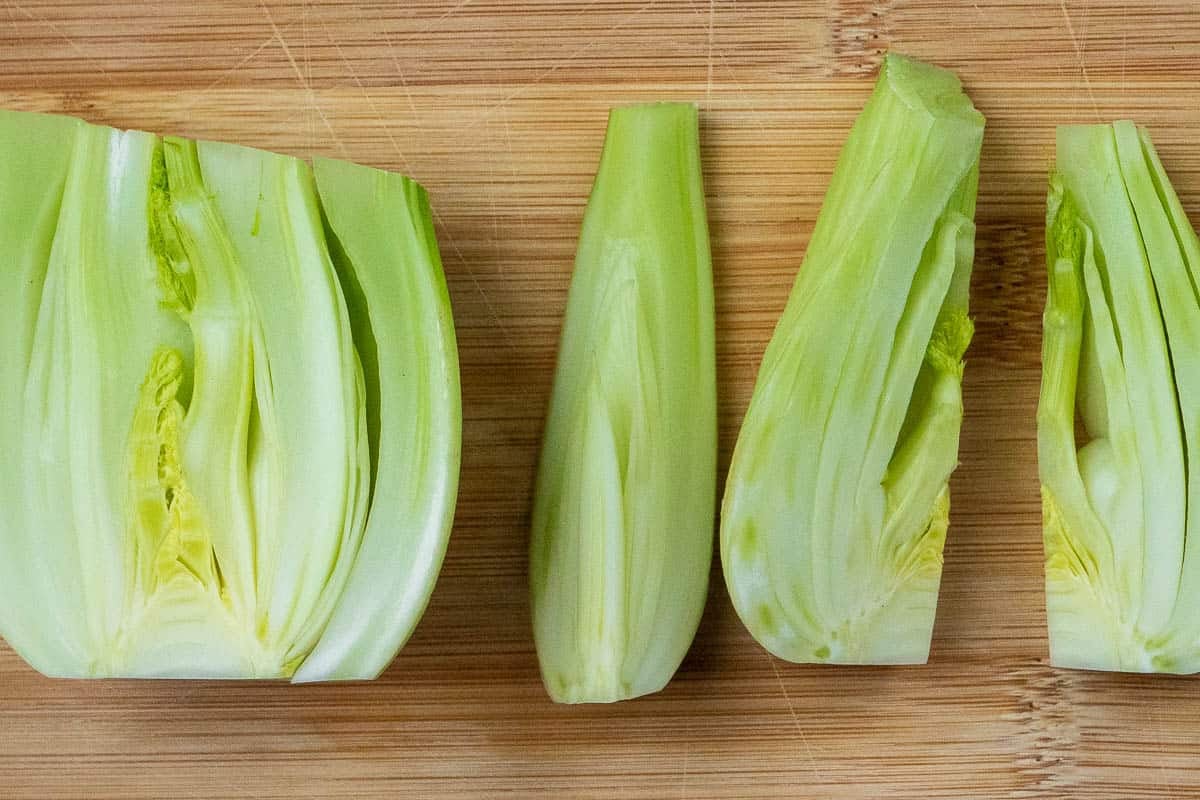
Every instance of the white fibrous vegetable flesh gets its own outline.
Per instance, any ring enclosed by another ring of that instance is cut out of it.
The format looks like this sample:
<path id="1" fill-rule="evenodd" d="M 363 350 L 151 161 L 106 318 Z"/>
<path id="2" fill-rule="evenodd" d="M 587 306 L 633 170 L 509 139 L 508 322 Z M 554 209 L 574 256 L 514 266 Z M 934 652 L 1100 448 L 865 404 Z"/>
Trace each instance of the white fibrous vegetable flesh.
<path id="1" fill-rule="evenodd" d="M 426 195 L 419 185 L 398 175 L 321 158 L 311 167 L 295 158 L 238 146 L 117 130 L 63 117 L 0 111 L 0 453 L 0 633 L 33 667 L 51 676 L 291 678 L 297 681 L 372 678 L 387 666 L 424 611 L 445 551 L 457 485 L 461 418 L 454 332 Z"/>
<path id="2" fill-rule="evenodd" d="M 984 122 L 952 73 L 898 56 L 887 56 L 874 91 L 843 148 L 790 298 L 766 351 L 732 459 L 722 508 L 721 555 L 725 578 L 735 608 L 752 635 L 773 654 L 794 662 L 895 664 L 927 661 L 937 601 L 949 509 L 949 478 L 957 463 L 964 353 L 974 331 L 966 308 L 974 245 L 974 209 Z"/>
<path id="3" fill-rule="evenodd" d="M 1058 130 L 1056 166 L 1050 182 L 1047 212 L 1048 295 L 1044 319 L 1043 372 L 1038 415 L 1038 455 L 1042 489 L 1047 615 L 1052 663 L 1058 666 L 1118 671 L 1192 673 L 1200 671 L 1200 505 L 1200 466 L 1190 462 L 1200 449 L 1200 245 L 1146 131 L 1127 121 L 1108 124 L 1063 127 Z"/>
<path id="4" fill-rule="evenodd" d="M 539 470 L 533 516 L 530 572 L 535 639 L 544 683 L 553 700 L 570 703 L 616 701 L 660 690 L 675 673 L 694 636 L 704 604 L 712 551 L 716 473 L 716 402 L 712 279 L 699 150 L 697 110 L 692 105 L 665 103 L 613 109 L 602 156 L 585 214 L 569 295 Z"/>

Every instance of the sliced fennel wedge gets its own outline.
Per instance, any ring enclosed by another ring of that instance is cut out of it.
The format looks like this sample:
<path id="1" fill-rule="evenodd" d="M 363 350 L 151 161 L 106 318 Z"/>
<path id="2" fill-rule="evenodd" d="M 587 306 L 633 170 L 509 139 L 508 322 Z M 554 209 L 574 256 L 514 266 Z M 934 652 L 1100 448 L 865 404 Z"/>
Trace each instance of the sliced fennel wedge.
<path id="1" fill-rule="evenodd" d="M 0 445 L 9 456 L 0 476 L 0 633 L 32 666 L 49 675 L 79 677 L 293 677 L 298 680 L 370 678 L 382 672 L 415 625 L 437 575 L 449 530 L 458 471 L 460 419 L 456 354 L 449 307 L 424 193 L 407 179 L 355 165 L 318 163 L 319 180 L 302 160 L 248 148 L 116 130 L 62 117 L 0 111 L 0 298 L 9 312 L 0 321 Z"/>
<path id="2" fill-rule="evenodd" d="M 567 703 L 616 701 L 660 690 L 674 674 L 693 639 L 704 604 L 711 558 L 715 502 L 716 406 L 712 279 L 695 106 L 665 103 L 613 109 L 580 236 L 539 467 L 533 516 L 530 566 L 534 632 L 543 680 L 553 700 Z"/>
<path id="3" fill-rule="evenodd" d="M 1055 172 L 1051 177 L 1047 209 L 1047 255 L 1049 286 L 1044 322 L 1042 386 L 1038 412 L 1038 451 L 1043 503 L 1047 610 L 1051 660 L 1057 666 L 1121 671 L 1191 673 L 1200 672 L 1200 536 L 1191 535 L 1200 523 L 1200 466 L 1193 462 L 1200 446 L 1200 245 L 1145 130 L 1124 122 L 1059 128 Z"/>
<path id="4" fill-rule="evenodd" d="M 895 55 L 888 55 L 873 93 L 843 148 L 795 285 L 764 357 L 732 459 L 722 508 L 721 555 L 726 582 L 737 612 L 753 636 L 773 654 L 793 662 L 922 663 L 927 660 L 937 600 L 949 507 L 948 478 L 956 465 L 960 423 L 962 358 L 974 330 L 966 312 L 973 251 L 975 195 L 984 122 L 951 73 Z"/>

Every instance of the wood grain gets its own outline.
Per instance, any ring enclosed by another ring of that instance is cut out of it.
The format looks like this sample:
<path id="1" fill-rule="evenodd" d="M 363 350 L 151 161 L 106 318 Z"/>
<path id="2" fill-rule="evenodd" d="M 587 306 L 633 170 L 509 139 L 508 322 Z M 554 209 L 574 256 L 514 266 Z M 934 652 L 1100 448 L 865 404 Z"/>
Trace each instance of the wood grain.
<path id="1" fill-rule="evenodd" d="M 327 153 L 410 173 L 431 189 L 458 328 L 463 372 L 465 450 L 460 499 L 452 544 L 433 602 L 414 639 L 382 679 L 370 685 L 297 687 L 242 683 L 53 682 L 40 677 L 0 645 L 0 797 L 7 798 L 751 798 L 1148 798 L 1200 796 L 1200 694 L 1194 679 L 1061 672 L 1046 665 L 1034 431 L 1044 279 L 1042 215 L 1054 124 L 1129 116 L 1148 126 L 1188 210 L 1200 220 L 1200 12 L 1186 2 L 872 2 L 460 0 L 442 3 L 16 2 L 0 9 L 0 106 L 63 111 L 103 123 L 236 141 L 303 155 Z M 576 235 L 611 104 L 650 98 L 686 98 L 700 104 L 717 289 L 722 462 L 725 466 L 763 349 L 786 298 L 841 143 L 888 46 L 958 69 L 988 123 L 982 163 L 973 301 L 979 327 L 966 374 L 967 410 L 932 662 L 921 668 L 841 668 L 792 665 L 773 659 L 751 641 L 732 611 L 718 570 L 697 642 L 675 681 L 662 694 L 609 707 L 556 708 L 540 689 L 528 620 L 524 556 L 533 470 Z"/>

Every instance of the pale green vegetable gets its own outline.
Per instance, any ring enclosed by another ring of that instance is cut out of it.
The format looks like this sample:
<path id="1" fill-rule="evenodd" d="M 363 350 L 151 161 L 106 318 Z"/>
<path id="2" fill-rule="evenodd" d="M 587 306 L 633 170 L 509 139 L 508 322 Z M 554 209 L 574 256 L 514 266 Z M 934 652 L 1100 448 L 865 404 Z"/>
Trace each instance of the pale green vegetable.
<path id="1" fill-rule="evenodd" d="M 0 450 L 7 454 L 0 481 L 0 633 L 34 668 L 54 676 L 371 678 L 383 670 L 413 629 L 433 588 L 447 540 L 457 482 L 460 421 L 457 363 L 449 306 L 424 191 L 409 180 L 355 165 L 319 160 L 314 171 L 295 158 L 237 146 L 114 130 L 63 117 L 0 112 L 0 353 Z"/>
<path id="2" fill-rule="evenodd" d="M 889 54 L 874 91 L 845 143 L 790 299 L 765 354 L 731 463 L 723 506 L 721 552 L 726 581 L 737 612 L 754 637 L 774 655 L 796 662 L 921 663 L 927 659 L 937 600 L 949 507 L 948 478 L 956 465 L 960 423 L 962 358 L 973 331 L 966 309 L 974 238 L 973 216 L 984 122 L 952 73 Z"/>
<path id="3" fill-rule="evenodd" d="M 609 702 L 658 691 L 676 671 L 695 634 L 706 596 L 714 524 L 716 442 L 714 324 L 711 268 L 699 152 L 697 111 L 688 104 L 655 104 L 613 109 L 603 152 L 585 215 L 568 302 L 536 488 L 530 564 L 534 631 L 543 680 L 551 697 L 560 702 Z"/>
<path id="4" fill-rule="evenodd" d="M 1047 214 L 1048 296 L 1044 321 L 1043 378 L 1038 413 L 1039 463 L 1043 497 L 1047 610 L 1052 664 L 1061 666 L 1126 671 L 1192 673 L 1200 671 L 1200 536 L 1190 535 L 1200 524 L 1200 466 L 1191 462 L 1200 449 L 1200 245 L 1146 132 L 1127 121 L 1108 125 L 1068 126 L 1058 130 L 1056 171 L 1051 177 Z"/>

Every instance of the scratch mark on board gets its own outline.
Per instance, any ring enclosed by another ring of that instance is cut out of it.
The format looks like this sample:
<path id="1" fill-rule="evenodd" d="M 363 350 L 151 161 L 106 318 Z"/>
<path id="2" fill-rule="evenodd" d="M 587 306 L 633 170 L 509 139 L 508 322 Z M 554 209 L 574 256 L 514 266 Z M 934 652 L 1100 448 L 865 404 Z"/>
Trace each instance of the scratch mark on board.
<path id="1" fill-rule="evenodd" d="M 292 51 L 264 0 L 260 0 L 260 5 L 267 20 L 288 61 L 295 76 L 306 93 L 310 106 L 319 116 L 330 135 L 344 157 L 349 158 L 348 151 L 344 143 L 337 134 L 326 114 L 320 105 L 310 83 L 306 79 Z"/>
<path id="2" fill-rule="evenodd" d="M 1099 122 L 1100 116 L 1098 106 L 1087 69 L 1084 47 L 1076 33 L 1071 17 L 1066 4 L 1066 0 L 1059 0 L 1067 31 L 1072 43 L 1081 72 L 1083 82 L 1087 91 L 1095 116 Z"/>
<path id="3" fill-rule="evenodd" d="M 380 34 L 387 47 L 392 60 L 395 66 L 397 77 L 405 93 L 408 103 L 410 111 L 415 114 L 417 112 L 412 93 L 406 79 L 405 74 L 396 51 L 397 49 L 390 37 L 384 32 Z"/>
<path id="4" fill-rule="evenodd" d="M 736 72 L 726 56 L 727 55 L 718 48 L 715 52 L 716 59 L 720 62 L 722 68 L 729 77 L 726 82 L 734 91 L 739 99 L 745 101 L 749 99 L 749 94 L 744 85 L 735 79 Z M 748 116 L 758 130 L 765 135 L 767 132 L 759 115 L 751 111 Z M 702 12 L 696 5 L 695 0 L 689 0 L 688 5 L 689 10 L 699 19 Z"/>
<path id="5" fill-rule="evenodd" d="M 785 683 L 776 663 L 775 657 L 764 651 L 764 655 L 768 660 L 779 686 L 781 694 L 785 701 L 791 716 L 794 725 L 805 751 L 810 770 L 815 777 L 822 778 L 813 752 Z"/>
<path id="6" fill-rule="evenodd" d="M 201 92 L 206 92 L 214 88 L 242 69 L 247 64 L 270 45 L 275 42 L 275 35 L 273 34 L 264 40 L 248 54 L 241 59 L 231 67 L 223 72 L 201 89 Z"/>
<path id="7" fill-rule="evenodd" d="M 10 12 L 14 10 L 22 14 L 32 21 L 45 26 L 65 42 L 69 48 L 86 61 L 94 65 L 96 69 L 108 84 L 116 85 L 116 81 L 112 77 L 110 73 L 105 69 L 101 60 L 91 56 L 79 45 L 77 41 L 53 21 L 35 14 L 27 8 L 11 0 L 4 0 Z"/>
<path id="8" fill-rule="evenodd" d="M 240 71 L 266 49 L 277 41 L 276 34 L 272 33 L 230 67 L 224 70 L 211 81 L 196 92 L 192 93 L 190 99 L 183 107 L 183 111 L 189 111 L 208 94 Z M 299 19 L 279 28 L 284 33 L 289 32 L 294 25 L 305 21 L 312 10 L 311 6 L 306 6 Z"/>
<path id="9" fill-rule="evenodd" d="M 404 44 L 417 40 L 425 34 L 429 32 L 441 22 L 454 15 L 474 1 L 472 0 L 461 0 L 453 6 L 418 30 L 405 37 L 397 43 Z"/>
<path id="10" fill-rule="evenodd" d="M 466 271 L 470 281 L 480 297 L 488 314 L 500 332 L 502 340 L 510 347 L 515 346 L 511 334 L 482 285 L 477 274 L 466 257 L 435 206 L 431 204 L 430 209 L 435 223 L 442 233 L 442 239 L 446 242 Z M 402 150 L 384 116 L 337 39 L 322 21 L 322 27 L 328 40 L 334 47 L 351 78 L 357 86 L 400 161 L 402 170 L 411 177 L 413 173 L 412 165 Z M 492 203 L 494 219 L 498 219 L 495 203 L 493 175 L 493 186 Z"/>
<path id="11" fill-rule="evenodd" d="M 504 137 L 508 160 L 511 184 L 516 185 L 519 179 L 519 175 L 516 163 L 517 159 L 511 131 L 510 115 L 507 110 L 502 116 L 504 127 Z M 527 232 L 529 228 L 528 217 L 526 211 L 526 203 L 517 203 L 516 208 L 522 232 Z"/>
<path id="12" fill-rule="evenodd" d="M 376 118 L 380 127 L 388 139 L 399 161 L 404 172 L 411 175 L 413 171 L 410 163 L 397 142 L 387 121 L 347 56 L 340 43 L 332 34 L 325 24 L 321 23 L 327 39 L 334 47 L 342 61 L 348 73 Z"/>
<path id="13" fill-rule="evenodd" d="M 482 116 L 476 120 L 476 124 L 485 122 L 515 99 L 544 81 L 559 70 L 569 65 L 603 42 L 609 34 L 616 32 L 631 23 L 637 17 L 656 5 L 659 0 L 651 0 L 619 20 L 608 28 L 594 35 L 589 43 L 569 54 L 564 58 L 538 74 L 531 80 L 523 84 L 488 108 Z M 585 10 L 596 4 L 599 0 L 593 0 L 583 9 Z"/>
<path id="14" fill-rule="evenodd" d="M 16 16 L 16 13 L 12 3 L 5 0 L 5 7 L 7 11 L 11 25 L 16 35 L 19 36 L 21 32 L 20 26 Z M 43 84 L 39 77 L 35 74 L 29 74 L 28 77 L 36 88 L 40 90 L 43 89 Z"/>

